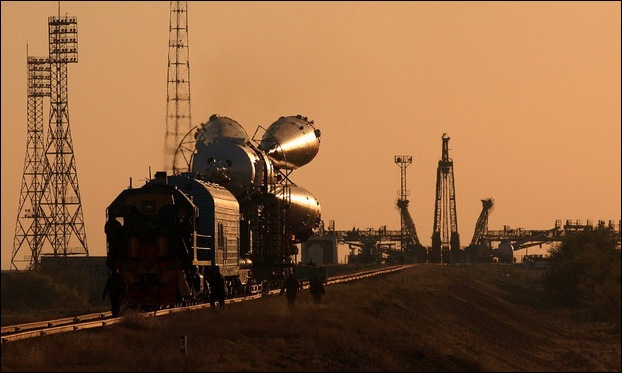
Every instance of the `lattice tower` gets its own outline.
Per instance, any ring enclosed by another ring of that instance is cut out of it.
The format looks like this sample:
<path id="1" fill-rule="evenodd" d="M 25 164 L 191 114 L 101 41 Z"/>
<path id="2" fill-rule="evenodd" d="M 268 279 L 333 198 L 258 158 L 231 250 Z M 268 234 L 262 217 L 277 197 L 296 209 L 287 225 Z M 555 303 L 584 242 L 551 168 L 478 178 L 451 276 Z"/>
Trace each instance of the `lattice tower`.
<path id="1" fill-rule="evenodd" d="M 449 150 L 448 143 L 450 139 L 444 132 L 442 139 L 442 157 L 438 164 L 437 171 L 434 228 L 432 238 L 432 249 L 436 251 L 441 250 L 460 250 L 460 243 L 458 231 L 453 166 L 453 161 L 449 156 Z"/>
<path id="2" fill-rule="evenodd" d="M 48 17 L 49 45 L 49 56 L 51 75 L 51 83 L 49 128 L 46 144 L 46 155 L 51 168 L 49 181 L 46 187 L 46 192 L 50 196 L 41 204 L 49 210 L 48 218 L 49 231 L 47 237 L 51 244 L 54 256 L 89 254 L 78 182 L 77 170 L 70 128 L 68 105 L 68 79 L 67 68 L 69 63 L 78 63 L 78 46 L 77 25 L 77 18 L 72 16 L 60 16 L 60 6 L 59 15 Z"/>
<path id="3" fill-rule="evenodd" d="M 167 172 L 176 174 L 190 170 L 190 158 L 192 154 L 194 142 L 185 140 L 191 131 L 190 67 L 189 61 L 187 1 L 170 1 L 168 59 L 167 82 L 167 104 L 166 121 L 164 167 Z"/>
<path id="4" fill-rule="evenodd" d="M 44 126 L 44 97 L 50 97 L 50 65 L 48 57 L 35 57 L 27 56 L 27 133 L 26 150 L 18 209 L 10 270 L 29 269 L 38 269 L 40 265 L 40 256 L 47 233 L 46 214 L 40 203 L 44 199 L 45 187 L 49 178 L 50 167 L 45 154 L 43 134 Z M 31 250 L 27 255 L 19 251 L 26 246 Z"/>

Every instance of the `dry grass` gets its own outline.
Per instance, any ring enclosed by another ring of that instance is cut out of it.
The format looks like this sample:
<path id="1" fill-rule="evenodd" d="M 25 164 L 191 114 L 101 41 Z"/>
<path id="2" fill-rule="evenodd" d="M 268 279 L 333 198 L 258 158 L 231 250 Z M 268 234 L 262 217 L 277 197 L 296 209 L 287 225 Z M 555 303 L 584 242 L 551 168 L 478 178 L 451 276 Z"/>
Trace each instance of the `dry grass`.
<path id="1" fill-rule="evenodd" d="M 328 286 L 321 305 L 315 305 L 307 289 L 300 294 L 295 309 L 288 308 L 284 297 L 270 296 L 255 301 L 229 305 L 224 309 L 209 309 L 153 318 L 127 315 L 122 323 L 107 328 L 19 341 L 2 345 L 2 371 L 425 371 L 620 371 L 620 330 L 614 326 L 581 321 L 576 311 L 549 304 L 539 291 L 541 272 L 524 270 L 510 266 L 483 265 L 459 267 L 422 265 L 411 269 L 351 283 Z M 179 339 L 181 335 L 187 335 L 188 349 L 186 354 L 180 354 Z"/>

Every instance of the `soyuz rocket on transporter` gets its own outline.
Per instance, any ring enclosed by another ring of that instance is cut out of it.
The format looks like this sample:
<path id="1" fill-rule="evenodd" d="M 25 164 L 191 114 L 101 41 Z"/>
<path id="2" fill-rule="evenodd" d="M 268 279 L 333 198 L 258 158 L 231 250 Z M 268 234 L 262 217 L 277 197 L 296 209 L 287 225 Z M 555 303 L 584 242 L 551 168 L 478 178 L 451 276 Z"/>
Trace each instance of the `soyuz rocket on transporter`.
<path id="1" fill-rule="evenodd" d="M 297 246 L 311 236 L 320 223 L 320 204 L 312 194 L 290 180 L 290 173 L 312 161 L 319 151 L 320 133 L 307 118 L 300 115 L 281 117 L 267 128 L 259 141 L 250 138 L 240 124 L 231 118 L 212 115 L 208 121 L 185 136 L 193 135 L 193 151 L 188 164 L 188 171 L 170 175 L 160 171 L 142 187 L 123 190 L 107 208 L 107 222 L 105 228 L 108 246 L 107 266 L 122 276 L 127 284 L 127 305 L 150 308 L 196 301 L 205 295 L 201 282 L 194 279 L 200 276 L 211 278 L 219 272 L 226 280 L 229 297 L 280 286 L 285 277 L 294 271 Z"/>
<path id="2" fill-rule="evenodd" d="M 254 276 L 277 283 L 283 274 L 290 271 L 294 264 L 290 257 L 298 252 L 295 244 L 306 241 L 320 224 L 320 204 L 310 192 L 290 180 L 290 174 L 295 170 L 309 163 L 318 154 L 320 143 L 320 130 L 315 128 L 312 121 L 301 115 L 280 117 L 266 129 L 259 127 L 251 139 L 238 122 L 230 118 L 214 114 L 194 133 L 195 145 L 190 167 L 191 172 L 199 177 L 222 186 L 234 195 L 240 205 L 241 218 L 240 227 L 240 259 L 252 264 Z"/>

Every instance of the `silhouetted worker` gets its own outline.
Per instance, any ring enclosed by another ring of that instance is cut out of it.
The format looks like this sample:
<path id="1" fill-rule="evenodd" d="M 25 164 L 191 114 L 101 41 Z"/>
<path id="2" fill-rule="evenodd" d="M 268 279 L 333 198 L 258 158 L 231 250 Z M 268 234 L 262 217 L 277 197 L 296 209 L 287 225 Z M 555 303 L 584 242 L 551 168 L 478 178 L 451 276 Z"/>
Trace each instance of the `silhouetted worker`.
<path id="1" fill-rule="evenodd" d="M 223 276 L 220 272 L 219 267 L 215 267 L 215 271 L 211 274 L 210 291 L 210 305 L 215 308 L 215 301 L 218 300 L 220 308 L 224 308 L 225 306 L 226 290 L 225 281 Z"/>
<path id="2" fill-rule="evenodd" d="M 318 276 L 313 276 L 310 281 L 309 289 L 314 299 L 314 303 L 316 304 L 320 304 L 321 302 L 321 297 L 325 294 L 325 290 L 323 284 L 320 280 Z"/>
<path id="3" fill-rule="evenodd" d="M 122 255 L 126 255 L 124 248 L 124 232 L 123 227 L 119 221 L 115 218 L 111 217 L 105 224 L 104 230 L 107 237 L 108 243 L 109 257 L 117 259 L 116 258 Z"/>
<path id="4" fill-rule="evenodd" d="M 296 278 L 291 273 L 284 282 L 282 287 L 280 291 L 280 295 L 281 297 L 285 291 L 288 303 L 288 305 L 293 307 L 297 294 L 297 293 L 300 288 L 300 284 Z"/>
<path id="5" fill-rule="evenodd" d="M 125 281 L 119 273 L 118 269 L 115 269 L 112 273 L 107 280 L 105 287 L 102 294 L 102 301 L 108 293 L 111 305 L 112 316 L 117 318 L 120 314 L 121 302 L 125 296 L 125 292 L 126 288 Z"/>
<path id="6" fill-rule="evenodd" d="M 237 297 L 243 294 L 243 286 L 239 277 L 236 277 L 232 286 L 232 293 L 234 297 Z"/>

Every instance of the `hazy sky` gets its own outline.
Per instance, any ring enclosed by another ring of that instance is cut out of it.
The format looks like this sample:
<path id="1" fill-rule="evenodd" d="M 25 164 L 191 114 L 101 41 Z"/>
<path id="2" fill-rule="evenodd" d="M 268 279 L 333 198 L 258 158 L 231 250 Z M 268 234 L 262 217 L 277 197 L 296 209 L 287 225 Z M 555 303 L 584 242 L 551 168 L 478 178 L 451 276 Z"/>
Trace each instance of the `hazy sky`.
<path id="1" fill-rule="evenodd" d="M 429 247 L 433 228 L 436 174 L 444 132 L 450 136 L 449 148 L 454 167 L 458 229 L 463 247 L 470 243 L 482 206 L 481 199 L 493 197 L 496 202 L 489 219 L 489 228 L 551 229 L 557 219 L 619 220 L 621 215 L 620 2 L 226 2 L 188 2 L 192 124 L 199 125 L 215 113 L 237 120 L 251 136 L 260 124 L 264 129 L 281 116 L 301 114 L 315 121 L 322 134 L 320 151 L 313 161 L 290 174 L 292 181 L 308 190 L 320 201 L 323 221 L 335 220 L 337 230 L 384 226 L 398 230 L 401 222 L 395 202 L 400 188 L 400 167 L 394 163 L 394 155 L 413 155 L 413 162 L 407 169 L 407 186 L 410 191 L 410 209 L 421 243 Z M 106 255 L 103 227 L 106 207 L 130 182 L 142 186 L 150 171 L 162 170 L 166 108 L 166 84 L 170 2 L 88 2 L 61 2 L 61 14 L 78 17 L 79 63 L 68 65 L 68 109 L 89 252 L 93 257 Z M 48 16 L 57 15 L 58 2 L 1 1 L 2 269 L 9 269 L 26 150 L 27 96 L 26 44 L 32 57 L 48 54 Z"/>

